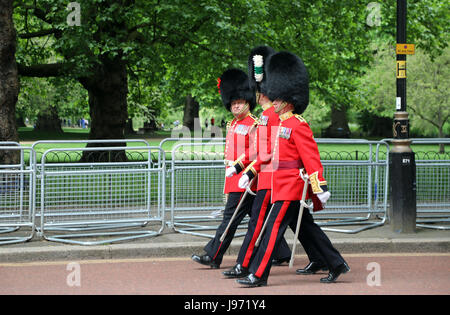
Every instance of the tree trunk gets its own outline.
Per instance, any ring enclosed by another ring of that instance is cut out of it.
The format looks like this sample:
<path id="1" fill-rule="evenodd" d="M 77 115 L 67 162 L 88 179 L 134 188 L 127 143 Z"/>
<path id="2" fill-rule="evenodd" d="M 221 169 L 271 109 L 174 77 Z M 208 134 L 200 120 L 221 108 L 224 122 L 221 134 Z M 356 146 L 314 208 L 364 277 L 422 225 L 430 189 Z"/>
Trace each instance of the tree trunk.
<path id="1" fill-rule="evenodd" d="M 61 121 L 59 117 L 57 108 L 54 106 L 50 106 L 38 115 L 37 118 L 35 130 L 53 132 L 59 133 L 63 133 L 63 131 L 61 125 Z"/>
<path id="2" fill-rule="evenodd" d="M 136 133 L 133 128 L 133 122 L 131 117 L 129 117 L 126 122 L 124 134 L 125 132 L 125 135 L 131 135 L 136 134 Z"/>
<path id="3" fill-rule="evenodd" d="M 191 132 L 193 132 L 195 127 L 194 124 L 195 118 L 199 118 L 199 103 L 193 98 L 191 94 L 190 94 L 188 95 L 187 95 L 184 109 L 183 126 L 184 126 L 188 127 Z"/>
<path id="4" fill-rule="evenodd" d="M 119 57 L 109 61 L 106 57 L 102 59 L 102 64 L 96 68 L 94 73 L 91 77 L 79 79 L 83 86 L 88 90 L 90 115 L 91 120 L 90 124 L 91 128 L 89 136 L 89 139 L 124 139 L 125 127 L 128 116 L 127 107 L 127 97 L 128 89 L 126 65 Z M 82 161 L 126 161 L 125 151 L 95 152 L 84 151 Z M 102 146 L 125 146 L 125 143 L 105 144 Z M 90 146 L 100 146 L 97 144 L 87 145 Z"/>
<path id="5" fill-rule="evenodd" d="M 12 17 L 13 11 L 13 0 L 4 0 L 0 2 L 0 127 L 0 141 L 19 141 L 16 124 L 15 110 L 15 106 L 18 98 L 19 88 L 18 72 L 15 58 L 16 44 L 16 32 L 14 26 Z M 0 164 L 14 164 L 19 163 L 19 151 L 10 151 L 8 152 L 0 150 Z"/>
<path id="6" fill-rule="evenodd" d="M 325 130 L 324 137 L 337 138 L 348 138 L 350 135 L 350 130 L 348 125 L 347 112 L 347 106 L 342 106 L 332 105 L 331 112 L 331 125 Z"/>
<path id="7" fill-rule="evenodd" d="M 439 136 L 441 139 L 445 137 L 443 128 L 444 124 L 441 124 L 438 129 L 439 131 Z M 444 154 L 445 152 L 445 145 L 444 143 L 440 143 L 439 146 L 439 152 L 440 154 Z"/>

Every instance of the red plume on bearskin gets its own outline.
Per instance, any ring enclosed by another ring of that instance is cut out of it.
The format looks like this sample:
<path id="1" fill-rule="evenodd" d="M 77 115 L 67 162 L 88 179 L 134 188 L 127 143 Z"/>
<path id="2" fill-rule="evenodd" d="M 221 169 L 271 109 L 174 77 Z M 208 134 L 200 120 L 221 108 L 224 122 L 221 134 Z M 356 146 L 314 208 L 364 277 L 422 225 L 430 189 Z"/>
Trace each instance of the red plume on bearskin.
<path id="1" fill-rule="evenodd" d="M 219 94 L 221 94 L 220 89 L 221 79 L 219 78 L 217 78 L 217 86 Z"/>

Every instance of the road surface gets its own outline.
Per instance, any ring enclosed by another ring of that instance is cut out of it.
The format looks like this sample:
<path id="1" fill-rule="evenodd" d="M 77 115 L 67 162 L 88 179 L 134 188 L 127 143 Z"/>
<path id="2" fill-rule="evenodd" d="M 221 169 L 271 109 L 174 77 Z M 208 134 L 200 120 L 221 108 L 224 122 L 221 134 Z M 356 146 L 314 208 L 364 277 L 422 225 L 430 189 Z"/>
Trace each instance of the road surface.
<path id="1" fill-rule="evenodd" d="M 325 273 L 307 276 L 295 274 L 295 270 L 306 265 L 308 261 L 306 256 L 297 256 L 292 270 L 287 265 L 273 267 L 266 287 L 252 288 L 244 288 L 231 279 L 224 279 L 221 272 L 234 265 L 234 257 L 226 256 L 219 271 L 194 263 L 189 257 L 181 258 L 162 258 L 103 260 L 87 260 L 56 262 L 0 263 L 0 294 L 4 295 L 79 294 L 133 295 L 138 294 L 155 295 L 230 295 L 242 297 L 248 295 L 299 295 L 310 294 L 314 295 L 329 294 L 360 295 L 392 294 L 409 295 L 413 294 L 438 295 L 450 295 L 450 253 L 404 254 L 353 254 L 343 255 L 351 268 L 350 272 L 340 277 L 337 283 L 323 284 L 318 281 Z M 189 298 L 189 302 L 196 302 Z M 187 308 L 195 304 L 186 305 Z"/>

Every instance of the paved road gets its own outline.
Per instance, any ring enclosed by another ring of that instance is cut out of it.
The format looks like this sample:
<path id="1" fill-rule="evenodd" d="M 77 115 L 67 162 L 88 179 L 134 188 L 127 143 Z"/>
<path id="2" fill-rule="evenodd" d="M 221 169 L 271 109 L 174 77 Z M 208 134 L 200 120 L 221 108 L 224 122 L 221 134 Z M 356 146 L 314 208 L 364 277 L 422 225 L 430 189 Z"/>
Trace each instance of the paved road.
<path id="1" fill-rule="evenodd" d="M 223 262 L 221 270 L 213 270 L 194 263 L 188 258 L 161 258 L 51 262 L 19 263 L 0 263 L 0 294 L 138 294 L 161 295 L 257 295 L 350 294 L 354 295 L 391 294 L 433 294 L 450 295 L 450 253 L 403 254 L 350 254 L 344 255 L 351 268 L 350 272 L 342 276 L 336 284 L 320 284 L 319 280 L 324 274 L 308 276 L 295 275 L 294 270 L 307 264 L 306 256 L 298 255 L 293 270 L 286 266 L 273 267 L 268 287 L 252 288 L 243 288 L 233 280 L 223 278 L 220 272 L 234 264 L 234 257 L 228 255 Z"/>

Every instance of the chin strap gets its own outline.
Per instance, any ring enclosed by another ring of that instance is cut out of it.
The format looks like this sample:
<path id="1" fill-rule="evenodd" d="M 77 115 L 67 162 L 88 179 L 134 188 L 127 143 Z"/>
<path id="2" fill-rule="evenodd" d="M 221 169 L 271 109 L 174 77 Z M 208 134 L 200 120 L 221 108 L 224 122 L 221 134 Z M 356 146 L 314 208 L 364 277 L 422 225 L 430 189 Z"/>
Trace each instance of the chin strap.
<path id="1" fill-rule="evenodd" d="M 275 110 L 276 113 L 278 113 L 286 107 L 288 103 L 284 101 L 283 101 L 278 109 Z"/>
<path id="2" fill-rule="evenodd" d="M 249 109 L 249 105 L 247 102 L 245 105 L 238 113 L 234 114 L 235 118 L 239 120 L 240 118 L 244 118 L 240 116 L 243 116 L 243 112 L 244 113 Z"/>

